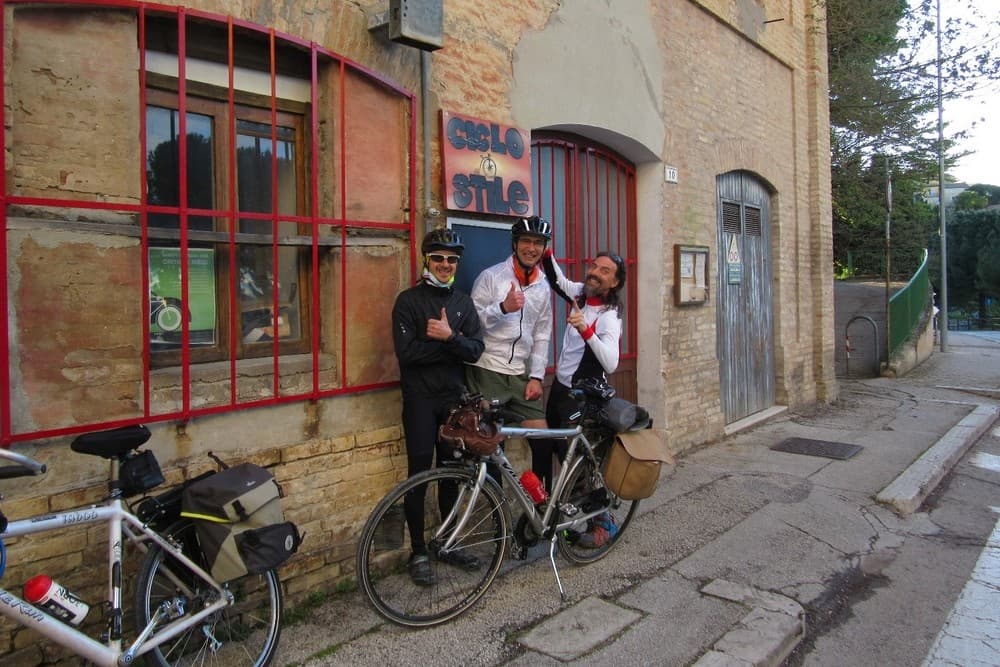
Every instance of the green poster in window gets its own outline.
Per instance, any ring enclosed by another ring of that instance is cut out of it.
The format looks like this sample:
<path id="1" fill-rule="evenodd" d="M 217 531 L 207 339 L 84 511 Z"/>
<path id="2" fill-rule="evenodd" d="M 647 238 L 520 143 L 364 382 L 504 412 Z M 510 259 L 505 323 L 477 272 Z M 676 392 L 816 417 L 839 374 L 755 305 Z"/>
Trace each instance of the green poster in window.
<path id="1" fill-rule="evenodd" d="M 159 345 L 181 342 L 184 311 L 181 295 L 180 248 L 150 247 L 149 252 L 150 331 L 151 343 Z M 189 303 L 188 314 L 191 346 L 215 345 L 216 309 L 216 296 L 214 250 L 203 248 L 188 248 L 188 285 Z"/>

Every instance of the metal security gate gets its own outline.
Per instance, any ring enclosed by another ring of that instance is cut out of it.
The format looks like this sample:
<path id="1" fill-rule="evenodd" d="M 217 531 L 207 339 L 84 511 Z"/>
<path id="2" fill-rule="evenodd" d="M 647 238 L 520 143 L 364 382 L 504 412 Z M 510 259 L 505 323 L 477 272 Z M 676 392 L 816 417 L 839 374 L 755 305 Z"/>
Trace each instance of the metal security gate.
<path id="1" fill-rule="evenodd" d="M 637 306 L 638 272 L 636 238 L 635 170 L 632 164 L 606 147 L 576 135 L 540 131 L 532 133 L 533 184 L 537 199 L 535 212 L 553 223 L 553 250 L 567 276 L 574 280 L 583 280 L 588 265 L 600 250 L 609 250 L 620 255 L 626 263 L 628 277 L 625 283 L 621 313 L 623 324 L 618 369 L 608 378 L 620 397 L 633 402 L 637 400 Z M 557 359 L 566 325 L 567 307 L 554 297 L 554 324 L 552 361 Z"/>
<path id="2" fill-rule="evenodd" d="M 731 172 L 717 177 L 718 199 L 718 254 L 719 262 L 717 355 L 720 363 L 720 392 L 723 412 L 727 424 L 773 406 L 775 397 L 775 375 L 773 341 L 773 316 L 770 232 L 770 195 L 764 184 L 746 172 Z"/>

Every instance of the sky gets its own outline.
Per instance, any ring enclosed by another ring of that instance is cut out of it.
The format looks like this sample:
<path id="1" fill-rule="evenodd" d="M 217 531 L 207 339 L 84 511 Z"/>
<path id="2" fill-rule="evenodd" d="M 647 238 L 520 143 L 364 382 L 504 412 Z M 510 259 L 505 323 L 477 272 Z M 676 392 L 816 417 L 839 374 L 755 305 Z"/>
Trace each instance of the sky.
<path id="1" fill-rule="evenodd" d="M 946 170 L 949 175 L 970 185 L 980 183 L 1000 186 L 1000 82 L 993 82 L 981 86 L 965 99 L 946 100 L 943 105 L 943 119 L 946 126 L 945 137 L 961 129 L 969 130 L 969 137 L 958 144 L 962 150 L 975 151 Z M 996 53 L 1000 54 L 1000 16 L 998 0 L 940 0 L 943 23 L 950 16 L 972 16 L 969 7 L 978 8 L 980 15 L 988 19 L 978 19 L 976 29 L 962 39 L 968 44 L 989 43 Z"/>

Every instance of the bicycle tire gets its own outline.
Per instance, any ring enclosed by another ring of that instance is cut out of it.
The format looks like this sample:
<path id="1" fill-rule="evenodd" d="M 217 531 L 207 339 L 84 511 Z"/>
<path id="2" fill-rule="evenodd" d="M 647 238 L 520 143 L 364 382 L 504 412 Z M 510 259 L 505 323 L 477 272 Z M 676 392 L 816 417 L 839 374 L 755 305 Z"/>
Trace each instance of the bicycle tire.
<path id="1" fill-rule="evenodd" d="M 469 570 L 442 561 L 435 551 L 434 535 L 443 530 L 438 491 L 442 484 L 453 484 L 466 494 L 459 494 L 459 509 L 466 507 L 475 482 L 475 471 L 470 468 L 436 468 L 415 475 L 397 485 L 377 504 L 362 530 L 357 549 L 357 573 L 360 587 L 373 607 L 381 616 L 399 625 L 416 628 L 433 626 L 449 621 L 465 611 L 478 601 L 494 581 L 502 564 L 510 533 L 510 516 L 501 491 L 491 479 L 484 483 L 472 513 L 452 549 L 478 558 L 480 569 Z M 411 550 L 403 510 L 403 497 L 422 488 L 424 496 L 425 526 L 434 584 L 418 585 L 411 580 L 407 570 L 407 563 Z"/>
<path id="2" fill-rule="evenodd" d="M 252 574 L 226 583 L 225 587 L 234 595 L 234 603 L 142 656 L 146 664 L 157 667 L 216 665 L 228 667 L 266 667 L 274 657 L 281 634 L 282 602 L 281 584 L 276 571 L 272 569 L 259 574 Z M 176 599 L 182 602 L 186 613 L 198 610 L 215 592 L 181 566 L 172 569 L 195 593 L 190 598 L 177 590 L 164 571 L 174 559 L 167 551 L 155 545 L 145 555 L 136 580 L 134 612 L 136 626 L 139 631 L 147 625 L 154 611 L 163 600 Z M 183 520 L 171 526 L 163 535 L 177 541 L 187 556 L 200 553 L 194 522 Z M 203 568 L 208 569 L 199 558 L 194 558 Z"/>
<path id="3" fill-rule="evenodd" d="M 574 462 L 565 488 L 559 500 L 559 507 L 572 506 L 581 512 L 590 513 L 607 504 L 608 510 L 601 515 L 587 520 L 584 525 L 560 531 L 557 537 L 557 546 L 563 557 L 576 564 L 587 564 L 601 559 L 619 542 L 638 509 L 639 500 L 623 500 L 614 495 L 605 485 L 594 464 L 589 458 L 581 457 Z M 610 519 L 613 528 L 606 527 Z M 605 530 L 603 536 L 598 528 Z"/>
<path id="4" fill-rule="evenodd" d="M 156 311 L 155 320 L 155 324 L 164 332 L 173 332 L 181 329 L 183 316 L 180 308 L 174 305 L 168 304 L 164 304 Z"/>

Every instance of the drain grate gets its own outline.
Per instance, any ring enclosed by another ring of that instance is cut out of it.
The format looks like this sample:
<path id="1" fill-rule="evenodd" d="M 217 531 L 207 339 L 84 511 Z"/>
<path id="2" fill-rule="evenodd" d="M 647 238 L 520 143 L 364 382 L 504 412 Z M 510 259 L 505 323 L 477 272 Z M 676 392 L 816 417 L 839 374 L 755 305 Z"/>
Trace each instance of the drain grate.
<path id="1" fill-rule="evenodd" d="M 852 444 L 802 438 L 789 438 L 771 447 L 770 450 L 842 460 L 849 459 L 863 449 L 863 447 Z"/>

